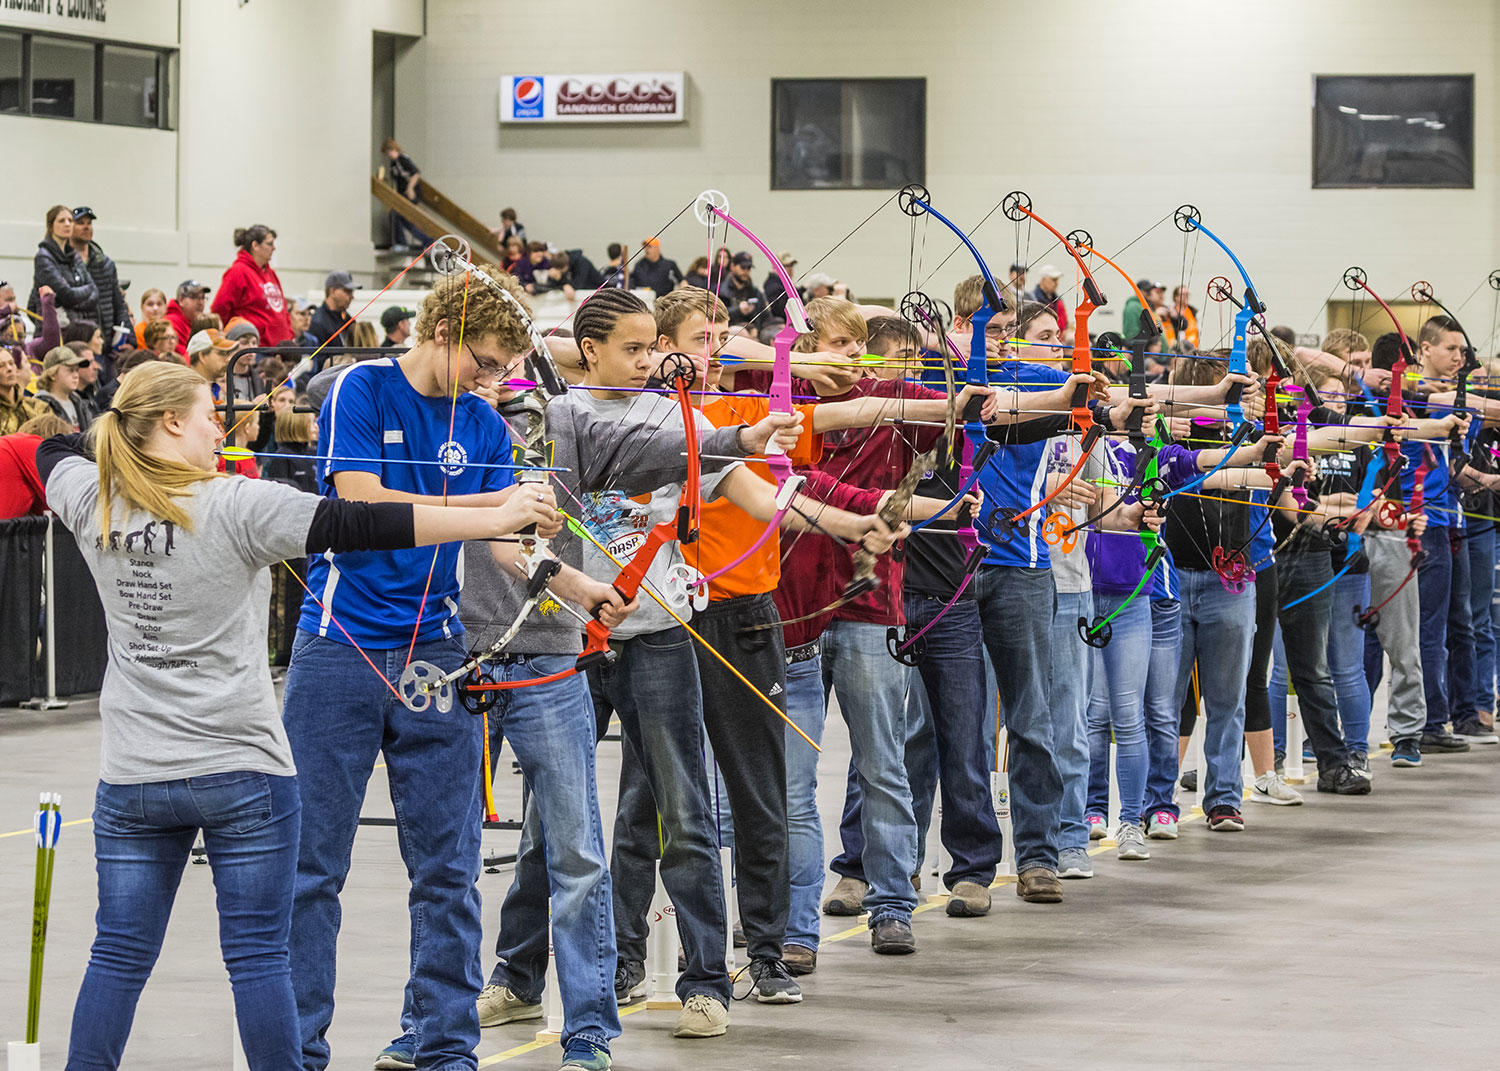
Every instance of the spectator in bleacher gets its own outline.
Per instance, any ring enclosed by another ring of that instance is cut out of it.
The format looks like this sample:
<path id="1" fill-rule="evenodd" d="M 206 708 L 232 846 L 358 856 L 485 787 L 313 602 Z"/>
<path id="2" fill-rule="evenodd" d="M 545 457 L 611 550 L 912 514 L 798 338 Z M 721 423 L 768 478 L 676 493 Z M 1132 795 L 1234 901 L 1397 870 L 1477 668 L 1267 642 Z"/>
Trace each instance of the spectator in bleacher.
<path id="1" fill-rule="evenodd" d="M 145 339 L 145 328 L 149 323 L 164 320 L 168 303 L 164 292 L 155 288 L 149 288 L 141 295 L 141 317 L 135 322 L 134 331 L 137 348 L 148 348 Z"/>
<path id="2" fill-rule="evenodd" d="M 34 417 L 51 412 L 47 403 L 25 393 L 24 387 L 31 374 L 25 371 L 12 360 L 0 358 L 0 435 L 8 435 L 16 433 L 22 425 Z"/>
<path id="3" fill-rule="evenodd" d="M 700 289 L 709 289 L 708 282 L 708 266 L 709 262 L 707 256 L 699 256 L 692 261 L 685 276 L 685 282 L 688 287 Z"/>
<path id="4" fill-rule="evenodd" d="M 578 290 L 595 290 L 604 285 L 604 276 L 583 253 L 581 249 L 555 252 L 550 258 L 551 266 L 545 274 L 537 276 L 537 292 L 561 289 L 567 301 L 574 302 Z"/>
<path id="5" fill-rule="evenodd" d="M 164 318 L 144 324 L 143 341 L 143 348 L 153 354 L 164 357 L 175 354 L 180 343 L 175 330 L 170 322 Z"/>
<path id="6" fill-rule="evenodd" d="M 216 313 L 206 312 L 194 317 L 192 324 L 191 334 L 211 329 L 222 332 L 225 326 L 223 321 Z M 242 317 L 234 318 L 231 322 L 243 321 Z"/>
<path id="7" fill-rule="evenodd" d="M 525 241 L 519 237 L 511 236 L 503 241 L 503 258 L 500 264 L 503 270 L 516 276 L 522 263 L 528 263 L 528 259 Z"/>
<path id="8" fill-rule="evenodd" d="M 785 308 L 787 296 L 780 277 L 775 270 L 770 270 L 762 286 L 768 309 L 767 318 L 774 320 L 786 320 Z M 793 270 L 798 262 L 792 252 L 786 251 L 779 254 L 778 259 L 789 275 L 794 274 Z M 798 286 L 798 293 L 805 297 L 803 288 Z"/>
<path id="9" fill-rule="evenodd" d="M 259 398 L 266 390 L 266 384 L 256 368 L 261 355 L 253 351 L 260 348 L 261 340 L 253 324 L 242 318 L 237 318 L 228 324 L 222 333 L 222 338 L 233 345 L 226 377 L 233 377 L 234 398 L 238 401 L 246 401 Z"/>
<path id="10" fill-rule="evenodd" d="M 39 363 L 47 351 L 60 344 L 62 340 L 57 315 L 54 293 L 49 285 L 41 287 L 39 293 L 41 306 L 40 327 L 27 342 L 27 319 L 31 314 L 17 306 L 14 291 L 8 284 L 0 282 L 0 328 L 0 344 L 11 356 L 18 367 L 24 369 L 29 380 L 30 362 Z"/>
<path id="11" fill-rule="evenodd" d="M 514 273 L 529 294 L 535 292 L 534 286 L 537 273 L 546 271 L 550 267 L 549 250 L 545 242 L 535 241 L 527 244 L 527 254 Z"/>
<path id="12" fill-rule="evenodd" d="M 316 348 L 320 341 L 311 333 L 311 323 L 314 307 L 311 303 L 303 299 L 291 299 L 289 315 L 293 333 L 290 344 L 305 348 Z"/>
<path id="13" fill-rule="evenodd" d="M 77 392 L 80 384 L 79 369 L 81 365 L 92 363 L 92 357 L 82 355 L 64 344 L 49 351 L 43 360 L 42 371 L 38 374 L 36 398 L 45 403 L 51 412 L 67 421 L 72 431 L 86 431 L 89 425 L 90 411 L 88 405 Z"/>
<path id="14" fill-rule="evenodd" d="M 657 297 L 665 295 L 682 283 L 683 276 L 676 262 L 662 256 L 659 238 L 651 237 L 643 240 L 641 257 L 632 270 L 632 287 L 651 289 Z"/>
<path id="15" fill-rule="evenodd" d="M 100 358 L 87 343 L 77 340 L 65 341 L 64 345 L 79 356 L 87 359 L 87 363 L 78 365 L 79 385 L 76 392 L 87 412 L 87 422 L 91 424 L 107 403 L 101 400 L 102 390 L 101 383 Z"/>
<path id="16" fill-rule="evenodd" d="M 1069 323 L 1065 302 L 1059 293 L 1058 286 L 1063 273 L 1053 265 L 1045 265 L 1039 270 L 1039 282 L 1030 295 L 1030 300 L 1046 305 L 1057 316 L 1059 332 L 1065 332 Z"/>
<path id="17" fill-rule="evenodd" d="M 383 347 L 404 347 L 411 334 L 411 319 L 414 314 L 413 310 L 399 306 L 394 306 L 385 310 L 381 315 L 380 322 L 385 335 L 380 344 Z"/>
<path id="18" fill-rule="evenodd" d="M 67 205 L 55 205 L 46 213 L 46 230 L 34 258 L 34 285 L 26 307 L 35 314 L 40 311 L 40 287 L 49 286 L 55 291 L 57 307 L 71 319 L 97 315 L 98 288 L 87 267 L 71 245 L 73 226 L 72 210 Z"/>
<path id="19" fill-rule="evenodd" d="M 146 349 L 137 348 L 122 354 L 117 366 L 117 378 L 105 391 L 102 397 L 105 406 L 111 405 L 122 381 L 130 371 L 141 364 L 157 360 L 169 360 L 180 363 L 180 359 L 173 351 L 161 356 Z"/>
<path id="20" fill-rule="evenodd" d="M 354 292 L 358 287 L 349 271 L 336 269 L 325 277 L 325 301 L 312 315 L 309 331 L 319 344 L 329 342 L 352 318 L 347 311 L 354 298 Z"/>
<path id="21" fill-rule="evenodd" d="M 133 322 L 124 293 L 120 285 L 117 267 L 94 239 L 94 222 L 96 217 L 92 209 L 85 205 L 72 209 L 73 228 L 70 241 L 73 249 L 84 263 L 96 285 L 97 295 L 96 313 L 92 317 L 104 334 L 104 354 L 111 352 L 133 336 Z M 108 369 L 112 374 L 112 363 L 108 363 Z"/>
<path id="22" fill-rule="evenodd" d="M 602 277 L 601 286 L 608 288 L 623 288 L 626 284 L 626 269 L 624 261 L 624 247 L 619 243 L 610 243 L 607 247 L 607 261 L 601 272 Z"/>
<path id="23" fill-rule="evenodd" d="M 1009 266 L 1008 280 L 1003 288 L 1001 296 L 1012 311 L 1019 309 L 1021 305 L 1029 299 L 1026 288 L 1028 265 L 1016 261 Z"/>
<path id="24" fill-rule="evenodd" d="M 62 419 L 48 411 L 27 420 L 15 433 L 0 435 L 0 520 L 39 515 L 46 510 L 44 485 L 37 471 L 35 457 L 37 448 L 44 439 L 71 433 L 73 429 Z"/>
<path id="25" fill-rule="evenodd" d="M 380 149 L 389 162 L 387 168 L 387 179 L 400 195 L 413 204 L 421 204 L 421 177 L 419 169 L 411 157 L 404 153 L 394 138 L 385 138 Z M 392 210 L 389 215 L 391 228 L 391 250 L 400 251 L 410 246 L 422 248 L 428 244 L 428 240 L 398 213 Z"/>
<path id="26" fill-rule="evenodd" d="M 267 346 L 275 346 L 289 339 L 292 333 L 283 289 L 276 273 L 269 265 L 275 249 L 276 232 L 262 223 L 234 230 L 234 240 L 239 249 L 235 260 L 225 271 L 217 294 L 212 304 L 212 311 L 226 323 L 237 316 L 243 316 L 257 327 L 260 337 Z"/>
<path id="27" fill-rule="evenodd" d="M 177 289 L 175 299 L 168 303 L 165 316 L 178 337 L 177 352 L 183 359 L 187 357 L 187 342 L 194 332 L 194 320 L 203 313 L 206 296 L 212 289 L 192 279 L 181 282 Z"/>
<path id="28" fill-rule="evenodd" d="M 500 227 L 490 229 L 497 243 L 503 248 L 510 239 L 514 238 L 526 243 L 526 231 L 524 226 L 518 222 L 517 214 L 514 208 L 507 207 L 500 211 Z"/>
<path id="29" fill-rule="evenodd" d="M 746 324 L 756 319 L 764 309 L 765 297 L 751 279 L 755 260 L 747 251 L 734 254 L 730 262 L 729 277 L 720 287 L 719 295 L 729 310 L 731 326 Z"/>

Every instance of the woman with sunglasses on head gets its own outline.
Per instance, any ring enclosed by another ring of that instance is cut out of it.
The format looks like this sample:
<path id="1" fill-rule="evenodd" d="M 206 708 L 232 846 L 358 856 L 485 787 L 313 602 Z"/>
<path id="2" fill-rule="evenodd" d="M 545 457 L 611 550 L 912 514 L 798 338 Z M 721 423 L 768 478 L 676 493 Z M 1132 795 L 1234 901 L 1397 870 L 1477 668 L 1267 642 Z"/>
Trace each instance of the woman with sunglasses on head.
<path id="1" fill-rule="evenodd" d="M 300 1037 L 288 958 L 288 931 L 300 830 L 297 775 L 264 655 L 271 566 L 291 556 L 400 548 L 496 536 L 557 518 L 549 497 L 515 496 L 489 508 L 449 509 L 419 504 L 327 500 L 275 483 L 215 472 L 219 434 L 208 384 L 176 362 L 149 362 L 133 371 L 88 435 L 43 441 L 36 457 L 49 504 L 73 533 L 95 579 L 109 629 L 109 664 L 99 699 L 103 730 L 100 778 L 94 816 L 99 893 L 98 930 L 75 1009 L 68 1069 L 116 1068 L 120 1063 L 137 1001 L 159 953 L 178 883 L 199 829 L 204 835 L 217 889 L 223 956 L 230 973 L 246 1057 L 254 1071 L 280 1071 L 300 1064 Z"/>

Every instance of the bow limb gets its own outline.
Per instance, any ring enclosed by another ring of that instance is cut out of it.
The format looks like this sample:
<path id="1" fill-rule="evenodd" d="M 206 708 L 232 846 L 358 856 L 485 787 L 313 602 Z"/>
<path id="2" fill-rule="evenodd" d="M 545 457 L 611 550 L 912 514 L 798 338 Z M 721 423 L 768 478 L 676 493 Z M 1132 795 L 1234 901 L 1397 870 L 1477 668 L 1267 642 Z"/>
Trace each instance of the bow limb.
<path id="1" fill-rule="evenodd" d="M 1434 294 L 1431 284 L 1420 281 L 1411 287 L 1412 297 L 1420 302 L 1433 304 L 1451 321 L 1464 338 L 1463 363 L 1456 375 L 1456 388 L 1453 412 L 1467 416 L 1467 391 L 1469 378 L 1472 373 L 1482 367 L 1477 355 L 1477 351 L 1461 322 Z M 1456 428 L 1450 434 L 1450 444 L 1453 454 L 1450 464 L 1450 482 L 1458 477 L 1469 461 L 1469 438 L 1461 435 Z M 1477 437 L 1478 427 L 1478 421 L 1471 431 L 1471 437 Z"/>

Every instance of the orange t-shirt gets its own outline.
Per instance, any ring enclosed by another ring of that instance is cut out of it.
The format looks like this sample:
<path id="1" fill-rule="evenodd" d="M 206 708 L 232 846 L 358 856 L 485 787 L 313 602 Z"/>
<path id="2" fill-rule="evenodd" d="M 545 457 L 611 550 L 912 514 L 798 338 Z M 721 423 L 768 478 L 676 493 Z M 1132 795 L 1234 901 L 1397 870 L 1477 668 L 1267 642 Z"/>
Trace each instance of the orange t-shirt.
<path id="1" fill-rule="evenodd" d="M 686 563 L 707 576 L 737 558 L 763 532 L 765 525 L 725 498 L 701 504 L 700 535 L 695 543 L 682 547 Z M 780 580 L 780 544 L 778 531 L 737 566 L 709 583 L 710 600 L 716 601 L 772 591 Z M 770 414 L 769 398 L 728 394 L 706 402 L 701 411 L 717 427 L 756 423 Z M 803 415 L 804 431 L 790 457 L 795 466 L 812 466 L 822 458 L 822 436 L 812 432 L 814 404 L 794 406 Z M 750 462 L 748 468 L 770 484 L 775 480 L 764 462 Z"/>

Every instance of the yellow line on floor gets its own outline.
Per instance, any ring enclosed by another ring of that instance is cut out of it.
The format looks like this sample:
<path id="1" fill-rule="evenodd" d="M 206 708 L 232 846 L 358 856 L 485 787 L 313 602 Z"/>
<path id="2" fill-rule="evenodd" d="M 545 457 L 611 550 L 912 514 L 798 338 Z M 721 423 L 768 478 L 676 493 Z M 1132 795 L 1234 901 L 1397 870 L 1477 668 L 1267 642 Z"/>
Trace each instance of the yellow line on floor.
<path id="1" fill-rule="evenodd" d="M 479 1060 L 477 1066 L 484 1067 L 510 1060 L 518 1056 L 545 1048 L 560 1043 L 553 1040 L 536 1040 L 519 1045 Z M 620 1010 L 619 1015 L 621 1019 L 647 1009 L 645 1002 Z"/>

